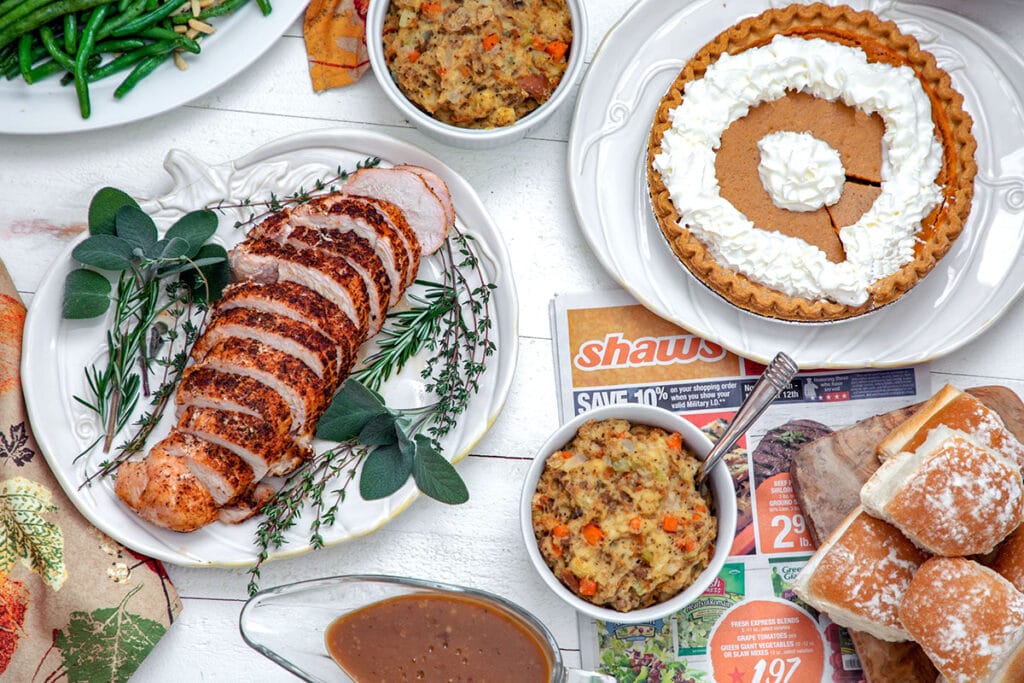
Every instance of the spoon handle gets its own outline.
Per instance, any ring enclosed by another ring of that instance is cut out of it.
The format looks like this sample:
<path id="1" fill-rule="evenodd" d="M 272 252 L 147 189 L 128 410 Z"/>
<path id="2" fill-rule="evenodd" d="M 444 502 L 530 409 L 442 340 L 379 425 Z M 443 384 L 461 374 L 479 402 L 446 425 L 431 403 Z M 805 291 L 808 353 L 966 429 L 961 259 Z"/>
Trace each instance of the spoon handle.
<path id="1" fill-rule="evenodd" d="M 768 365 L 754 386 L 751 392 L 743 402 L 723 435 L 713 447 L 704 461 L 698 476 L 697 483 L 702 483 L 712 469 L 725 454 L 730 451 L 738 440 L 778 396 L 781 391 L 788 386 L 798 370 L 796 363 L 784 353 L 779 352 Z"/>

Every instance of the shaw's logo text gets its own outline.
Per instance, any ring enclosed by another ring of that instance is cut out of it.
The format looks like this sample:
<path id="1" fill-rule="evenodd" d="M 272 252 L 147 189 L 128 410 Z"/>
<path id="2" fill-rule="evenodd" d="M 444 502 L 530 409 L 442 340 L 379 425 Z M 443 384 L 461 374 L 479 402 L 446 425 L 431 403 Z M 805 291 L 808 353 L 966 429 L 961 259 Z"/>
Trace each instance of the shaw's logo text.
<path id="1" fill-rule="evenodd" d="M 723 360 L 726 356 L 726 350 L 719 345 L 692 335 L 683 335 L 664 337 L 641 337 L 635 340 L 624 339 L 621 332 L 605 335 L 604 340 L 590 340 L 582 343 L 573 361 L 575 367 L 584 371 L 626 368 L 656 365 L 686 364 L 696 362 L 714 362 Z"/>

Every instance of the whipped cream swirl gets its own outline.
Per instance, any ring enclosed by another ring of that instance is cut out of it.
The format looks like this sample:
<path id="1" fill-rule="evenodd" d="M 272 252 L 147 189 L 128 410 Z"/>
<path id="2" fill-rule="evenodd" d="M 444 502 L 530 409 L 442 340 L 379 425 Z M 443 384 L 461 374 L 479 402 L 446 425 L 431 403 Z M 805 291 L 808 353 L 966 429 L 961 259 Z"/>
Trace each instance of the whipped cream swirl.
<path id="1" fill-rule="evenodd" d="M 704 77 L 686 84 L 682 103 L 671 112 L 672 127 L 663 134 L 662 151 L 654 160 L 684 225 L 706 244 L 719 263 L 779 292 L 808 299 L 826 298 L 847 305 L 860 305 L 869 298 L 868 287 L 912 260 L 916 234 L 924 217 L 942 200 L 941 188 L 934 183 L 942 164 L 942 147 L 935 136 L 930 101 L 911 68 L 868 62 L 863 50 L 820 39 L 795 38 L 778 35 L 769 44 L 733 55 L 725 54 L 708 67 Z M 868 114 L 879 113 L 884 123 L 881 195 L 857 222 L 839 230 L 847 260 L 832 264 L 820 249 L 802 240 L 758 228 L 721 195 L 715 172 L 715 155 L 722 133 L 756 104 L 781 98 L 788 90 L 805 92 L 819 98 L 841 101 Z"/>
<path id="2" fill-rule="evenodd" d="M 764 136 L 757 144 L 761 154 L 758 170 L 763 186 L 777 207 L 798 212 L 810 212 L 835 203 L 841 198 L 845 180 L 845 171 L 839 153 L 826 142 L 804 132 L 779 131 Z"/>

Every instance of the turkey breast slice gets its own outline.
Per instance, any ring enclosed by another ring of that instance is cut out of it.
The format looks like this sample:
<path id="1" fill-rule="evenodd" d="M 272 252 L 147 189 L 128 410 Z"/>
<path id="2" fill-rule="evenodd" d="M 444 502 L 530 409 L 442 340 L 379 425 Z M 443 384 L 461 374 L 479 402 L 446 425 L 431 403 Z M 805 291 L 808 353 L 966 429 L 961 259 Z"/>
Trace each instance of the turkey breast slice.
<path id="1" fill-rule="evenodd" d="M 311 434 L 316 422 L 325 409 L 336 387 L 320 378 L 298 359 L 271 347 L 255 339 L 233 337 L 222 340 L 205 355 L 202 365 L 223 372 L 246 376 L 258 381 L 277 392 L 285 401 L 291 412 L 291 431 L 303 436 Z"/>
<path id="2" fill-rule="evenodd" d="M 328 195 L 292 209 L 289 214 L 286 226 L 274 224 L 256 234 L 272 234 L 277 239 L 286 241 L 291 232 L 297 228 L 311 228 L 327 234 L 354 231 L 369 242 L 384 265 L 392 285 L 390 302 L 393 306 L 399 299 L 405 287 L 415 279 L 418 268 L 420 251 L 417 239 L 402 218 L 397 224 L 375 204 L 363 198 L 350 197 L 343 195 Z M 402 225 L 407 231 L 407 235 L 402 229 Z"/>
<path id="3" fill-rule="evenodd" d="M 204 365 L 192 365 L 185 370 L 175 396 L 178 419 L 188 406 L 226 409 L 259 417 L 276 426 L 281 434 L 289 433 L 292 426 L 291 410 L 280 394 L 252 377 L 219 371 Z"/>
<path id="4" fill-rule="evenodd" d="M 359 331 L 351 319 L 332 302 L 315 291 L 295 282 L 281 281 L 265 285 L 244 281 L 227 286 L 214 311 L 215 315 L 236 308 L 244 307 L 281 315 L 307 324 L 334 341 L 338 349 L 339 377 L 347 376 L 357 353 L 361 340 Z"/>
<path id="5" fill-rule="evenodd" d="M 449 228 L 453 227 L 456 219 L 456 215 L 451 195 L 448 187 L 445 181 L 436 173 L 422 166 L 403 164 L 393 167 L 402 170 L 406 170 L 414 173 L 421 177 L 435 194 L 440 199 L 445 210 L 446 220 Z"/>
<path id="6" fill-rule="evenodd" d="M 228 506 L 223 507 L 219 510 L 218 517 L 220 521 L 229 524 L 238 524 L 253 516 L 275 495 L 276 489 L 267 483 L 261 482 L 254 487 L 247 495 Z"/>
<path id="7" fill-rule="evenodd" d="M 369 311 L 368 294 L 362 278 L 341 258 L 318 250 L 306 249 L 302 251 L 267 238 L 241 242 L 230 253 L 231 270 L 236 280 L 248 280 L 259 283 L 267 284 L 283 280 L 294 282 L 309 287 L 330 300 L 349 316 L 364 336 L 369 327 Z"/>
<path id="8" fill-rule="evenodd" d="M 296 445 L 288 436 L 280 437 L 275 428 L 260 418 L 237 412 L 191 406 L 184 411 L 177 426 L 181 431 L 229 450 L 250 465 L 257 480 L 294 467 L 296 457 L 300 463 L 303 456 L 296 454 Z"/>
<path id="9" fill-rule="evenodd" d="M 410 171 L 394 168 L 363 168 L 354 173 L 341 188 L 342 192 L 376 198 L 395 204 L 402 210 L 409 225 L 418 237 L 423 253 L 432 254 L 443 244 L 450 226 L 442 200 L 437 196 L 421 176 Z"/>
<path id="10" fill-rule="evenodd" d="M 169 454 L 161 442 L 153 447 L 145 459 L 138 461 L 126 461 L 118 467 L 115 483 L 115 494 L 143 519 L 161 527 L 181 532 L 193 531 L 206 525 L 218 518 L 218 508 L 210 492 L 195 476 L 189 468 L 185 459 Z"/>
<path id="11" fill-rule="evenodd" d="M 369 335 L 376 334 L 382 326 L 391 302 L 392 285 L 391 276 L 369 241 L 354 231 L 345 232 L 320 230 L 302 226 L 292 226 L 287 235 L 287 244 L 298 249 L 319 249 L 344 259 L 363 279 L 369 295 L 368 300 L 370 307 L 370 322 Z"/>
<path id="12" fill-rule="evenodd" d="M 262 310 L 242 307 L 218 311 L 193 347 L 192 358 L 195 362 L 201 362 L 209 350 L 223 339 L 234 337 L 257 339 L 270 346 L 302 361 L 322 379 L 331 382 L 337 381 L 338 363 L 338 350 L 335 342 L 304 322 Z"/>
<path id="13" fill-rule="evenodd" d="M 249 464 L 230 450 L 172 428 L 170 435 L 162 442 L 164 450 L 170 455 L 183 458 L 192 473 L 208 490 L 217 506 L 223 506 L 246 494 L 254 486 L 255 474 Z"/>

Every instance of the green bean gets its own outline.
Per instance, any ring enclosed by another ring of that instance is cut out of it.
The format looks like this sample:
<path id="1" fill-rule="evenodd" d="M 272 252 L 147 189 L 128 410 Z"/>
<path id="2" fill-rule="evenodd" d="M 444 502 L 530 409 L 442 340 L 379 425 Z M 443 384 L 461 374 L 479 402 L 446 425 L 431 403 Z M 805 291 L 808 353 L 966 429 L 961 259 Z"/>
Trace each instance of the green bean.
<path id="1" fill-rule="evenodd" d="M 136 86 L 138 82 L 147 76 L 168 58 L 171 53 L 161 54 L 147 58 L 140 62 L 117 88 L 114 93 L 115 99 L 120 99 L 132 89 Z"/>
<path id="2" fill-rule="evenodd" d="M 225 0 L 225 1 L 212 5 L 202 10 L 197 18 L 202 20 L 231 13 L 247 3 L 249 0 Z M 189 20 L 194 17 L 189 13 L 171 17 L 174 24 L 187 24 Z"/>
<path id="3" fill-rule="evenodd" d="M 146 45 L 146 41 L 140 38 L 127 38 L 125 39 L 110 39 L 97 42 L 94 48 L 94 53 L 119 53 L 126 52 L 140 48 Z"/>
<path id="4" fill-rule="evenodd" d="M 140 31 L 134 34 L 140 37 L 147 38 L 154 40 L 172 40 L 183 35 L 169 28 L 155 26 Z"/>
<path id="5" fill-rule="evenodd" d="M 146 0 L 133 0 L 129 6 L 115 17 L 109 19 L 100 30 L 99 38 L 103 38 L 108 36 L 116 29 L 135 18 L 146 10 Z"/>
<path id="6" fill-rule="evenodd" d="M 87 65 L 95 44 L 97 33 L 109 10 L 112 5 L 100 5 L 93 10 L 83 30 L 79 48 L 75 58 L 74 79 L 82 118 L 89 118 L 91 111 L 87 75 Z"/>
<path id="7" fill-rule="evenodd" d="M 77 45 L 77 16 L 73 13 L 64 14 L 63 20 L 64 28 L 64 49 L 67 54 L 75 54 Z"/>
<path id="8" fill-rule="evenodd" d="M 102 61 L 101 55 L 94 53 L 90 57 L 86 67 L 88 72 L 98 67 Z M 62 86 L 66 86 L 70 84 L 74 81 L 74 72 L 66 72 L 62 77 L 60 83 Z"/>
<path id="9" fill-rule="evenodd" d="M 163 4 L 156 9 L 136 18 L 112 31 L 112 35 L 117 36 L 121 36 L 130 35 L 140 30 L 150 27 L 167 18 L 174 12 L 188 4 L 187 2 L 180 2 L 173 0 Z"/>
<path id="10" fill-rule="evenodd" d="M 145 46 L 123 54 L 111 60 L 89 73 L 88 78 L 91 83 L 129 68 L 145 58 L 157 55 L 162 55 L 174 50 L 177 45 L 173 42 L 168 41 L 164 42 L 151 43 Z"/>
<path id="11" fill-rule="evenodd" d="M 0 28 L 0 48 L 18 39 L 22 34 L 33 31 L 48 22 L 70 12 L 91 9 L 110 0 L 59 0 L 48 5 L 29 15 L 23 17 L 4 27 Z"/>
<path id="12" fill-rule="evenodd" d="M 0 29 L 6 28 L 8 25 L 45 7 L 52 0 L 24 0 L 13 9 L 5 14 L 0 15 Z"/>
<path id="13" fill-rule="evenodd" d="M 65 67 L 56 60 L 52 59 L 38 66 L 31 69 L 25 74 L 22 75 L 27 84 L 32 84 L 66 70 Z"/>
<path id="14" fill-rule="evenodd" d="M 270 15 L 272 12 L 272 5 L 270 0 L 257 0 L 257 4 L 263 15 L 266 16 Z"/>
<path id="15" fill-rule="evenodd" d="M 32 53 L 33 36 L 30 32 L 21 36 L 18 45 L 18 55 L 19 69 L 23 77 L 29 72 L 33 64 Z"/>
<path id="16" fill-rule="evenodd" d="M 117 10 L 118 13 L 124 12 L 131 3 L 132 0 L 119 0 Z"/>
<path id="17" fill-rule="evenodd" d="M 62 65 L 65 70 L 74 71 L 74 60 L 66 53 L 62 50 L 55 37 L 52 30 L 49 26 L 44 26 L 38 31 L 43 44 L 53 59 Z"/>

